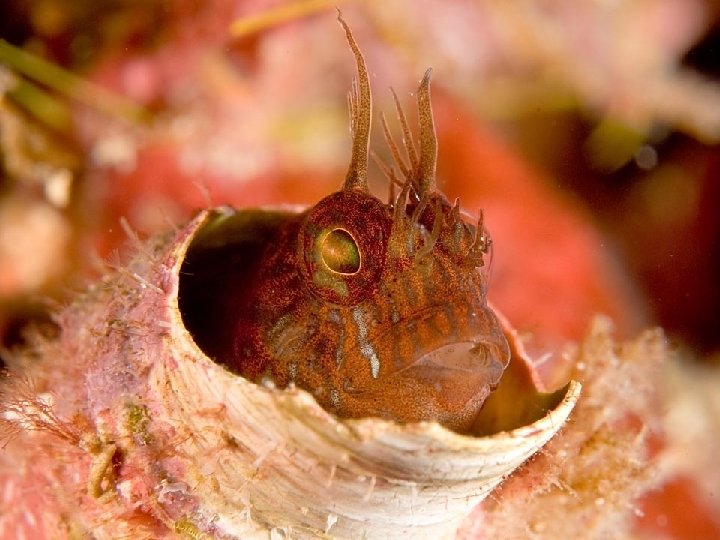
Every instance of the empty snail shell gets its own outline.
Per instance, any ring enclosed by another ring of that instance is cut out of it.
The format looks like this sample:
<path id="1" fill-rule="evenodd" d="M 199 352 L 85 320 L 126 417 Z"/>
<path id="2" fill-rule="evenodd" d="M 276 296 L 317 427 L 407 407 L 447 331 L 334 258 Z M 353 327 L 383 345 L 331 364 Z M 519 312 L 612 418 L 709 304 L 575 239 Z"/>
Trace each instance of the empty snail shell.
<path id="1" fill-rule="evenodd" d="M 485 226 L 468 224 L 434 187 L 435 147 L 427 74 L 420 86 L 420 155 L 408 143 L 409 165 L 399 164 L 404 182 L 388 169 L 391 181 L 400 185 L 400 193 L 387 206 L 366 192 L 367 150 L 370 127 L 370 93 L 362 57 L 347 26 L 343 24 L 358 64 L 359 80 L 352 100 L 353 154 L 344 187 L 308 211 L 222 208 L 204 211 L 179 231 L 151 240 L 129 266 L 110 275 L 58 316 L 62 334 L 13 362 L 26 376 L 11 375 L 2 403 L 4 421 L 18 432 L 0 461 L 22 464 L 15 476 L 0 467 L 4 484 L 18 493 L 30 485 L 45 501 L 43 520 L 6 512 L 0 518 L 4 534 L 50 534 L 71 538 L 91 532 L 94 538 L 433 538 L 450 537 L 470 510 L 559 430 L 579 397 L 580 387 L 575 381 L 556 393 L 542 393 L 529 362 L 509 325 L 487 305 L 481 268 L 489 244 Z M 445 302 L 417 317 L 416 303 L 431 298 Z M 381 295 L 387 301 L 361 311 L 358 306 Z M 408 287 L 417 295 L 401 306 Z M 440 268 L 445 279 L 428 278 Z M 308 344 L 310 330 L 320 337 Z M 377 285 L 390 276 L 393 285 Z M 17 494 L 18 505 L 30 502 Z M 375 331 L 384 325 L 397 330 Z"/>

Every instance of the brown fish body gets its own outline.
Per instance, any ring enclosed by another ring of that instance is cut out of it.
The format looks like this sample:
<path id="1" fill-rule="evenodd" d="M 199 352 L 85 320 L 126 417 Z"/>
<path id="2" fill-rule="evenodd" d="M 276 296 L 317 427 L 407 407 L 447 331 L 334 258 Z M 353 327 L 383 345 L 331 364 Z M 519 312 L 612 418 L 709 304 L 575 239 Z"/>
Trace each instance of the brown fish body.
<path id="1" fill-rule="evenodd" d="M 267 376 L 279 387 L 294 384 L 311 392 L 325 407 L 343 417 L 377 416 L 402 421 L 435 420 L 458 429 L 467 425 L 499 380 L 510 354 L 498 321 L 486 304 L 484 274 L 467 258 L 477 231 L 464 222 L 441 195 L 433 194 L 431 203 L 402 204 L 403 192 L 391 207 L 365 192 L 339 192 L 331 195 L 281 228 L 252 279 L 256 284 L 243 300 L 236 332 L 234 367 L 247 377 L 258 381 Z M 441 223 L 436 241 L 432 240 L 435 217 Z M 344 268 L 335 244 L 346 248 Z"/>
<path id="2" fill-rule="evenodd" d="M 369 193 L 366 176 L 371 113 L 371 98 L 365 62 L 348 28 L 341 20 L 358 65 L 358 82 L 350 96 L 354 149 L 344 187 L 301 214 L 289 218 L 268 242 L 257 263 L 231 296 L 235 322 L 231 357 L 223 359 L 233 370 L 256 382 L 269 382 L 283 389 L 291 384 L 310 391 L 325 408 L 344 418 L 375 416 L 402 422 L 437 421 L 458 431 L 467 430 L 487 397 L 497 384 L 510 359 L 509 347 L 498 321 L 486 301 L 486 282 L 483 266 L 490 242 L 481 218 L 475 227 L 464 220 L 458 204 L 452 205 L 435 188 L 436 143 L 429 94 L 429 70 L 417 91 L 420 128 L 418 156 L 402 109 L 397 105 L 408 159 L 406 164 L 383 119 L 386 137 L 403 179 L 399 179 L 394 169 L 384 167 L 390 183 L 402 189 L 385 203 Z"/>

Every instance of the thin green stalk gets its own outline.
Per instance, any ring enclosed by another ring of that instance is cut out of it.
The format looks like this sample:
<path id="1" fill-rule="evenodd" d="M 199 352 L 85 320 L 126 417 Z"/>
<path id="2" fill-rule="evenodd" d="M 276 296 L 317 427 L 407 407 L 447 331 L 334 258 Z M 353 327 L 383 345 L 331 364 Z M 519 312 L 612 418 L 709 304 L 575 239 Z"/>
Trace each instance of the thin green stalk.
<path id="1" fill-rule="evenodd" d="M 53 129 L 60 132 L 69 129 L 71 125 L 71 114 L 66 103 L 59 99 L 49 94 L 27 80 L 19 79 L 7 93 L 8 96 L 38 120 Z"/>
<path id="2" fill-rule="evenodd" d="M 17 72 L 87 106 L 94 108 L 106 114 L 131 123 L 145 123 L 151 118 L 148 111 L 128 99 L 90 82 L 50 62 L 12 45 L 0 38 L 0 62 Z"/>

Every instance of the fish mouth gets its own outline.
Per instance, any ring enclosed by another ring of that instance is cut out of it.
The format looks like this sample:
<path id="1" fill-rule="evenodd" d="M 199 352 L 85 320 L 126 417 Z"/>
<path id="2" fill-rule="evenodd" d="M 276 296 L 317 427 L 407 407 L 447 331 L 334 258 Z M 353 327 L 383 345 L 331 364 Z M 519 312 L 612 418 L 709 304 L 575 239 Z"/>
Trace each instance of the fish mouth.
<path id="1" fill-rule="evenodd" d="M 465 341 L 444 344 L 421 355 L 409 365 L 395 372 L 394 375 L 408 377 L 440 383 L 464 379 L 466 384 L 473 381 L 479 386 L 487 386 L 491 389 L 497 386 L 507 364 L 504 352 L 496 343 Z"/>
<path id="2" fill-rule="evenodd" d="M 466 376 L 494 388 L 498 383 L 509 361 L 510 351 L 506 339 L 498 321 L 491 309 L 486 306 L 476 306 L 466 320 L 463 328 L 454 327 L 450 333 L 440 338 L 430 347 L 420 345 L 411 356 L 404 359 L 395 359 L 396 367 L 399 360 L 402 366 L 391 371 L 391 376 L 416 377 L 423 379 L 442 380 Z M 411 316 L 392 325 L 385 334 L 389 337 L 401 327 L 407 332 L 417 332 L 418 326 L 432 322 L 435 317 L 447 315 L 447 305 L 433 305 L 417 311 Z"/>
<path id="3" fill-rule="evenodd" d="M 509 350 L 506 344 L 487 341 L 476 341 L 466 340 L 439 345 L 420 355 L 408 365 L 392 373 L 386 382 L 394 388 L 396 400 L 400 402 L 406 401 L 413 404 L 412 409 L 408 414 L 416 415 L 416 421 L 425 420 L 435 420 L 460 431 L 468 430 L 474 419 L 488 397 L 499 383 L 508 362 Z M 380 415 L 393 418 L 394 411 L 382 409 Z"/>
<path id="4" fill-rule="evenodd" d="M 477 410 L 499 383 L 510 358 L 510 349 L 499 322 L 490 308 L 485 305 L 468 305 L 461 318 L 455 318 L 452 313 L 448 313 L 448 305 L 443 303 L 427 306 L 414 312 L 408 317 L 396 321 L 367 340 L 373 343 L 387 343 L 389 339 L 405 346 L 382 347 L 379 356 L 383 366 L 380 370 L 379 378 L 383 388 L 390 386 L 394 388 L 398 399 L 427 403 L 427 410 L 435 409 L 439 415 L 446 411 Z M 376 389 L 371 386 L 360 390 L 372 394 Z"/>

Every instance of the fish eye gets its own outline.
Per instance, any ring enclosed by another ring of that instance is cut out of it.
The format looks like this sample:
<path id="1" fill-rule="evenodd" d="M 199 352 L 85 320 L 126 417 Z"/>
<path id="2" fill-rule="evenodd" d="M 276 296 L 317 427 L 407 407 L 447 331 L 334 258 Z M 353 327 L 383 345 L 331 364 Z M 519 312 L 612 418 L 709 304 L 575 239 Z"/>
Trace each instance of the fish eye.
<path id="1" fill-rule="evenodd" d="M 335 228 L 326 233 L 321 239 L 319 243 L 319 254 L 322 261 L 327 267 L 331 271 L 339 274 L 350 275 L 356 274 L 361 269 L 361 256 L 358 244 L 352 235 L 346 230 L 342 228 Z"/>
<path id="2" fill-rule="evenodd" d="M 299 225 L 296 259 L 305 287 L 319 299 L 339 305 L 348 306 L 356 305 L 372 294 L 379 285 L 385 265 L 388 239 L 392 223 L 385 204 L 375 197 L 357 190 L 337 191 L 321 200 L 304 215 Z"/>

